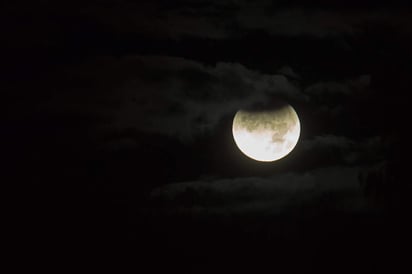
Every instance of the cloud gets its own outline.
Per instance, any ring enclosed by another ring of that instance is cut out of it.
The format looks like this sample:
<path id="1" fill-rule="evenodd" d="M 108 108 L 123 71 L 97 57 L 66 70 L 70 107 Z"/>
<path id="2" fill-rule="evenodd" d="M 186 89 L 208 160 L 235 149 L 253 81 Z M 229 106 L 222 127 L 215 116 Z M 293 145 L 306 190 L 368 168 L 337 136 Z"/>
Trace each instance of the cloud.
<path id="1" fill-rule="evenodd" d="M 285 67 L 280 68 L 277 72 L 290 78 L 295 79 L 301 79 L 301 78 L 292 68 L 288 66 L 283 66 Z"/>
<path id="2" fill-rule="evenodd" d="M 391 7 L 386 6 L 385 9 L 371 2 L 365 6 L 359 5 L 335 5 L 331 3 L 315 4 L 308 6 L 306 2 L 295 1 L 286 3 L 279 3 L 272 1 L 260 0 L 262 1 L 205 1 L 199 5 L 198 1 L 185 1 L 184 6 L 177 6 L 168 9 L 168 13 L 173 15 L 177 24 L 173 25 L 174 33 L 179 34 L 188 34 L 196 36 L 205 36 L 215 33 L 215 38 L 225 38 L 236 35 L 240 31 L 262 30 L 273 35 L 298 36 L 309 36 L 321 38 L 328 36 L 345 35 L 354 35 L 365 32 L 365 25 L 380 23 L 388 23 L 398 28 L 412 27 L 407 19 L 410 15 L 399 6 L 395 4 Z M 183 27 L 188 19 L 192 26 L 200 26 L 196 29 Z M 201 27 L 207 23 L 208 28 Z"/>
<path id="3" fill-rule="evenodd" d="M 186 213 L 211 215 L 240 214 L 279 214 L 303 211 L 308 214 L 330 211 L 352 211 L 365 210 L 368 206 L 365 202 L 358 180 L 359 168 L 332 167 L 314 170 L 302 174 L 284 173 L 264 178 L 249 178 L 217 179 L 177 183 L 161 187 L 152 191 L 150 198 L 158 204 L 165 205 L 158 210 L 175 214 Z"/>
<path id="4" fill-rule="evenodd" d="M 140 39 L 150 38 L 162 43 L 183 39 L 188 37 L 221 40 L 241 37 L 253 31 L 261 31 L 277 36 L 308 36 L 322 38 L 326 36 L 346 36 L 364 32 L 368 27 L 381 23 L 392 26 L 396 29 L 411 34 L 410 11 L 394 7 L 385 10 L 377 8 L 371 9 L 321 7 L 321 5 L 315 8 L 305 7 L 305 3 L 278 3 L 278 1 L 178 1 L 181 3 L 170 3 L 166 1 L 92 1 L 87 3 L 75 0 L 67 1 L 62 0 L 58 4 L 48 1 L 41 3 L 30 3 L 26 1 L 23 5 L 16 1 L 7 4 L 4 13 L 4 22 L 11 27 L 6 31 L 8 46 L 45 49 L 67 50 L 67 53 L 83 50 L 90 54 L 90 48 L 100 50 L 107 47 L 114 48 L 121 52 L 125 49 L 139 48 Z M 26 20 L 31 24 L 17 24 L 22 20 Z M 123 46 L 118 43 L 128 44 Z M 135 45 L 130 46 L 134 41 Z"/>
<path id="5" fill-rule="evenodd" d="M 72 116 L 90 117 L 97 122 L 89 127 L 92 135 L 94 130 L 103 131 L 120 132 L 129 129 L 146 132 L 162 134 L 185 140 L 211 132 L 223 119 L 233 115 L 238 109 L 278 99 L 287 100 L 290 104 L 307 100 L 307 96 L 303 94 L 297 85 L 281 74 L 266 74 L 246 67 L 238 63 L 219 62 L 215 65 L 206 65 L 188 59 L 165 56 L 128 56 L 123 58 L 105 57 L 97 57 L 81 64 L 70 66 L 63 72 L 57 73 L 50 89 L 58 90 L 54 95 L 39 103 L 39 108 L 51 113 L 65 113 Z"/>
<path id="6" fill-rule="evenodd" d="M 411 14 L 395 4 L 383 7 L 375 6 L 371 3 L 366 6 L 345 4 L 344 6 L 326 2 L 320 5 L 295 2 L 284 4 L 271 1 L 252 2 L 239 8 L 235 18 L 240 28 L 251 30 L 263 30 L 274 35 L 299 36 L 310 36 L 320 38 L 341 35 L 350 36 L 364 33 L 366 26 L 381 23 L 387 24 L 393 26 L 398 29 L 410 28 L 411 26 L 407 19 Z"/>
<path id="7" fill-rule="evenodd" d="M 395 6 L 383 9 L 379 7 L 369 8 L 355 7 L 321 7 L 305 7 L 301 4 L 282 5 L 271 1 L 229 1 L 225 2 L 206 1 L 204 5 L 185 3 L 186 6 L 168 10 L 168 24 L 163 23 L 166 30 L 175 37 L 190 35 L 197 37 L 207 37 L 217 39 L 229 38 L 238 35 L 240 31 L 244 32 L 259 30 L 274 35 L 290 36 L 294 37 L 301 36 L 309 36 L 319 38 L 324 38 L 330 36 L 351 36 L 365 33 L 365 27 L 376 24 L 388 24 L 400 30 L 406 30 L 410 33 L 411 26 L 408 20 L 410 14 Z"/>
<path id="8" fill-rule="evenodd" d="M 137 128 L 141 130 L 155 132 L 186 139 L 213 129 L 222 118 L 235 113 L 238 109 L 273 100 L 273 98 L 281 98 L 290 101 L 299 101 L 306 100 L 305 95 L 283 75 L 264 74 L 247 68 L 239 63 L 218 63 L 214 66 L 206 66 L 196 62 L 182 58 L 137 56 L 128 62 L 139 65 L 139 70 L 133 75 L 124 80 L 114 92 L 124 99 L 117 108 L 113 110 L 112 126 L 118 128 Z M 117 64 L 117 68 L 122 69 Z"/>
<path id="9" fill-rule="evenodd" d="M 325 128 L 329 128 L 331 132 L 325 132 L 322 134 L 328 134 L 332 132 L 340 131 L 346 126 L 353 128 L 357 124 L 353 121 L 359 120 L 359 113 L 364 109 L 365 103 L 372 96 L 371 77 L 368 73 L 355 78 L 339 81 L 334 81 L 318 82 L 310 85 L 302 90 L 309 99 L 311 105 L 312 103 L 313 111 L 311 114 L 318 123 L 325 122 Z"/>
<path id="10" fill-rule="evenodd" d="M 371 81 L 371 76 L 367 74 L 359 76 L 358 78 L 348 80 L 341 82 L 332 81 L 326 82 L 319 82 L 309 86 L 305 89 L 305 93 L 309 94 L 313 96 L 321 97 L 328 96 L 340 96 L 359 95 L 370 87 Z"/>
<path id="11" fill-rule="evenodd" d="M 305 140 L 302 144 L 302 146 L 306 149 L 312 149 L 316 148 L 317 149 L 321 147 L 332 148 L 337 148 L 346 149 L 354 145 L 356 143 L 355 142 L 344 136 L 324 135 L 322 136 L 315 136 L 314 138 L 309 140 Z"/>
<path id="12" fill-rule="evenodd" d="M 300 145 L 301 149 L 303 150 L 305 155 L 312 155 L 313 160 L 315 163 L 317 158 L 322 161 L 327 165 L 340 164 L 352 165 L 357 164 L 364 164 L 370 162 L 375 162 L 380 161 L 383 150 L 383 143 L 380 137 L 375 136 L 361 140 L 357 140 L 351 139 L 345 136 L 327 135 L 320 135 L 302 141 Z"/>
<path id="13" fill-rule="evenodd" d="M 341 5 L 334 3 L 315 3 L 308 6 L 306 2 L 296 1 L 285 3 L 264 0 L 256 1 L 210 1 L 186 1 L 182 4 L 171 5 L 159 11 L 167 10 L 169 25 L 165 24 L 164 28 L 175 35 L 188 35 L 217 38 L 225 38 L 236 35 L 238 31 L 263 30 L 274 35 L 323 37 L 333 35 L 352 35 L 364 32 L 364 25 L 379 22 L 385 22 L 399 26 L 410 26 L 407 19 L 410 16 L 395 3 L 390 7 L 386 6 L 385 9 L 374 3 L 369 3 L 363 6 L 350 4 Z"/>
<path id="14" fill-rule="evenodd" d="M 258 30 L 256 29 L 261 29 L 273 34 L 288 35 L 292 36 L 303 35 L 324 36 L 337 33 L 349 33 L 354 30 L 344 22 L 339 14 L 332 14 L 319 11 L 317 12 L 301 10 L 302 9 L 285 9 L 278 11 L 270 15 L 265 15 L 262 10 L 257 9 L 255 10 L 243 10 L 238 16 L 237 22 L 244 28 Z"/>

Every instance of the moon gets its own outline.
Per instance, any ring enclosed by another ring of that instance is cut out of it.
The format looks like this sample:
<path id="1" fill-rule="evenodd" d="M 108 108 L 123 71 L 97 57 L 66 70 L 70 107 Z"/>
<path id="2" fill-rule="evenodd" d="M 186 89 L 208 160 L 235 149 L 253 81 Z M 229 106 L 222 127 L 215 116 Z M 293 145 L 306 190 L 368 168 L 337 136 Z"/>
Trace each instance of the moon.
<path id="1" fill-rule="evenodd" d="M 270 162 L 278 160 L 289 154 L 295 147 L 299 139 L 300 133 L 300 122 L 297 114 L 293 107 L 288 104 L 274 110 L 254 111 L 240 110 L 234 115 L 232 130 L 234 140 L 238 148 L 247 156 L 257 161 Z"/>

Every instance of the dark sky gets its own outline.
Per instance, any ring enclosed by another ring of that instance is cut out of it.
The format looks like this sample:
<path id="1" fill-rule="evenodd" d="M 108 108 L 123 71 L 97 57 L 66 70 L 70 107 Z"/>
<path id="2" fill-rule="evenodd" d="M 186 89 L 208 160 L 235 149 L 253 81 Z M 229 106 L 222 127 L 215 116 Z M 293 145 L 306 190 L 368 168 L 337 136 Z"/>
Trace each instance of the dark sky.
<path id="1" fill-rule="evenodd" d="M 229 273 L 246 269 L 253 273 L 284 271 L 304 273 L 395 272 L 407 265 L 408 254 L 403 248 L 410 248 L 410 197 L 412 193 L 408 170 L 407 151 L 412 64 L 412 14 L 407 1 L 364 1 L 188 0 L 182 1 L 152 0 L 42 1 L 6 1 L 1 10 L 3 58 L 2 89 L 7 106 L 5 119 L 2 123 L 3 165 L 6 181 L 17 187 L 17 197 L 11 207 L 21 224 L 18 230 L 27 257 L 41 265 L 37 255 L 56 261 L 59 269 L 87 262 L 91 267 L 106 267 L 106 258 L 122 257 L 122 263 L 114 263 L 115 267 L 127 265 L 137 272 L 149 266 L 154 271 L 190 270 L 197 274 L 222 270 Z M 283 99 L 296 109 L 302 126 L 300 140 L 291 154 L 278 162 L 262 163 L 249 159 L 238 150 L 231 135 L 231 124 L 236 110 Z M 39 253 L 40 246 L 49 251 Z"/>

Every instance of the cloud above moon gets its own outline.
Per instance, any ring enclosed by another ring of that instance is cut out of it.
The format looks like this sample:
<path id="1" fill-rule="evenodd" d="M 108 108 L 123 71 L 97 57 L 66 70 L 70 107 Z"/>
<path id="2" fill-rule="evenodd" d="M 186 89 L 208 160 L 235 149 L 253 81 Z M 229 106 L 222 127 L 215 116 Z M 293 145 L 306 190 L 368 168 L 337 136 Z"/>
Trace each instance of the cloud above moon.
<path id="1" fill-rule="evenodd" d="M 174 136 L 185 140 L 212 130 L 223 117 L 233 114 L 239 109 L 276 97 L 286 98 L 293 101 L 306 101 L 306 97 L 295 84 L 288 80 L 286 76 L 279 74 L 265 74 L 248 68 L 238 63 L 218 63 L 213 66 L 207 66 L 200 63 L 182 58 L 159 56 L 135 56 L 119 60 L 112 58 L 99 59 L 75 69 L 74 76 L 70 76 L 74 92 L 69 92 L 71 87 L 66 87 L 67 91 L 53 98 L 57 110 L 65 109 L 69 111 L 84 112 L 106 118 L 104 129 L 123 130 L 128 128 Z M 80 92 L 86 80 L 89 86 L 87 92 Z"/>
<path id="2" fill-rule="evenodd" d="M 334 3 L 324 3 L 314 4 L 310 8 L 304 7 L 307 3 L 300 1 L 287 5 L 278 1 L 223 1 L 209 0 L 200 2 L 196 1 L 185 1 L 181 4 L 172 4 L 154 5 L 149 2 L 142 6 L 129 5 L 129 12 L 123 11 L 123 15 L 135 24 L 126 24 L 127 20 L 112 20 L 115 27 L 122 27 L 131 31 L 147 32 L 145 20 L 152 22 L 152 35 L 167 35 L 175 39 L 186 36 L 205 37 L 216 39 L 222 39 L 238 35 L 239 31 L 253 31 L 258 30 L 265 31 L 273 35 L 324 37 L 338 35 L 355 35 L 364 31 L 364 26 L 371 23 L 388 22 L 398 27 L 405 26 L 411 27 L 407 19 L 409 14 L 402 9 L 403 5 L 395 5 L 390 9 L 383 9 L 377 6 L 367 9 L 357 4 L 348 4 L 343 9 L 341 5 L 334 5 Z M 94 14 L 98 17 L 105 15 L 112 15 L 110 10 L 105 10 L 104 14 Z"/>
<path id="3" fill-rule="evenodd" d="M 146 121 L 145 130 L 157 131 L 169 135 L 176 135 L 180 138 L 186 139 L 210 130 L 226 115 L 236 112 L 239 108 L 251 106 L 256 103 L 263 102 L 271 98 L 278 96 L 294 100 L 304 100 L 305 96 L 300 91 L 298 87 L 282 75 L 263 74 L 236 63 L 218 63 L 214 66 L 205 66 L 195 62 L 179 58 L 161 57 L 145 57 L 140 59 L 151 75 L 145 78 L 137 76 L 133 81 L 137 81 L 138 85 L 135 90 L 132 83 L 127 85 L 126 91 L 136 104 L 128 104 L 124 106 L 119 114 L 118 125 L 124 127 L 133 126 L 135 117 L 141 117 L 145 112 L 153 113 L 151 120 Z M 149 79 L 159 73 L 166 77 L 160 86 L 155 79 Z M 159 102 L 164 110 L 159 112 L 160 109 L 153 109 L 152 106 L 159 106 Z M 136 92 L 137 88 L 147 90 L 142 92 Z M 155 92 L 157 96 L 150 94 L 149 90 Z M 182 123 L 187 126 L 181 128 Z"/>

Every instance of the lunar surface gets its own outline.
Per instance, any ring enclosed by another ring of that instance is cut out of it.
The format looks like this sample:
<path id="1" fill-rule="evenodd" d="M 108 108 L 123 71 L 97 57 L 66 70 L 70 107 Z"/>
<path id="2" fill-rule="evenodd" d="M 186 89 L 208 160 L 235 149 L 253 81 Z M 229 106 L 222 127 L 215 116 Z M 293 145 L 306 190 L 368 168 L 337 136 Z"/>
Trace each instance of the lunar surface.
<path id="1" fill-rule="evenodd" d="M 234 117 L 232 131 L 235 142 L 239 149 L 247 156 L 258 161 L 269 162 L 281 159 L 287 155 L 293 150 L 297 143 L 300 135 L 300 122 L 296 112 L 289 104 L 275 110 L 263 111 L 253 111 L 239 110 Z"/>

